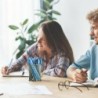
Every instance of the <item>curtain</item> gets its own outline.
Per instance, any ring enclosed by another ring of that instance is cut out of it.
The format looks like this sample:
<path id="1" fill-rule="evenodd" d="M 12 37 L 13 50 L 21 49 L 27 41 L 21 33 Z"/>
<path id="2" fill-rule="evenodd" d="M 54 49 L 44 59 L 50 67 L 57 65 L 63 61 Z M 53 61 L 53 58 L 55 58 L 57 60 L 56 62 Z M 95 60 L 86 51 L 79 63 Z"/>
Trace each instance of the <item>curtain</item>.
<path id="1" fill-rule="evenodd" d="M 36 20 L 37 22 L 37 19 L 34 14 L 35 14 L 35 10 L 40 8 L 40 0 L 0 0 L 0 65 L 8 64 L 8 62 L 10 62 L 11 57 L 17 46 L 15 41 L 15 37 L 16 33 L 8 28 L 8 25 L 12 25 L 13 24 L 17 25 L 21 22 L 22 22 L 26 19 L 28 18 L 29 20 L 29 24 L 33 24 Z"/>

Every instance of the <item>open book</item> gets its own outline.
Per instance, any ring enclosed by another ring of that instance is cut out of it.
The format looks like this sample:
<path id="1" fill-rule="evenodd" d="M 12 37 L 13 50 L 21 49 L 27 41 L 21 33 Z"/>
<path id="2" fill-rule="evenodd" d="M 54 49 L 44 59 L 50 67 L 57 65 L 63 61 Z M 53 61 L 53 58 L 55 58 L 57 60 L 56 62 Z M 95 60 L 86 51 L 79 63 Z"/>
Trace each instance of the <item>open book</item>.
<path id="1" fill-rule="evenodd" d="M 25 71 L 20 71 L 12 72 L 7 75 L 3 75 L 3 77 L 28 77 L 29 75 L 29 74 L 28 70 L 23 70 Z"/>
<path id="2" fill-rule="evenodd" d="M 95 80 L 87 80 L 86 82 L 82 83 L 71 82 L 70 85 L 70 86 L 75 87 L 77 86 L 78 87 L 86 86 L 91 87 L 98 87 L 98 78 L 93 79 Z"/>

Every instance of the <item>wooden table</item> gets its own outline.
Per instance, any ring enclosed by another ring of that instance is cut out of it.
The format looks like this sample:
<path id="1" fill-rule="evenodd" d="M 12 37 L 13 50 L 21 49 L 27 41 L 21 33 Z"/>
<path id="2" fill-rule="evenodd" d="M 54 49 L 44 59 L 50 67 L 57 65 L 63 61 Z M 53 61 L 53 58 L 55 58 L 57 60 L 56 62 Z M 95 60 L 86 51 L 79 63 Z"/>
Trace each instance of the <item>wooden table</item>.
<path id="1" fill-rule="evenodd" d="M 0 77 L 0 83 L 9 83 L 9 86 L 11 82 L 18 83 L 27 83 L 33 85 L 31 86 L 36 85 L 44 85 L 54 94 L 50 95 L 20 95 L 16 96 L 4 94 L 5 95 L 0 96 L 0 98 L 97 98 L 98 96 L 98 88 L 89 88 L 89 90 L 86 89 L 88 88 L 83 87 L 79 87 L 83 92 L 81 93 L 80 91 L 73 87 L 68 88 L 70 89 L 66 89 L 64 88 L 61 92 L 58 88 L 58 84 L 60 81 L 64 81 L 63 82 L 67 79 L 63 78 L 53 77 L 47 76 L 43 76 L 42 79 L 42 81 L 33 82 L 28 80 L 28 77 Z"/>

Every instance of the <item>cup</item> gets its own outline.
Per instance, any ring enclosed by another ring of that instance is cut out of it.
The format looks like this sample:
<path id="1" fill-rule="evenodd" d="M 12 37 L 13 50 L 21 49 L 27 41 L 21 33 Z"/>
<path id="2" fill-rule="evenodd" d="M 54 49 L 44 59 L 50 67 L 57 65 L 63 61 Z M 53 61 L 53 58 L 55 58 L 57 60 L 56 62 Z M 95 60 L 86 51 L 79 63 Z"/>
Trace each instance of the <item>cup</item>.
<path id="1" fill-rule="evenodd" d="M 29 72 L 29 81 L 33 81 L 31 80 L 36 81 L 40 81 L 41 79 L 41 71 L 42 59 L 37 57 L 33 57 L 35 58 L 29 57 L 31 58 L 28 58 Z"/>

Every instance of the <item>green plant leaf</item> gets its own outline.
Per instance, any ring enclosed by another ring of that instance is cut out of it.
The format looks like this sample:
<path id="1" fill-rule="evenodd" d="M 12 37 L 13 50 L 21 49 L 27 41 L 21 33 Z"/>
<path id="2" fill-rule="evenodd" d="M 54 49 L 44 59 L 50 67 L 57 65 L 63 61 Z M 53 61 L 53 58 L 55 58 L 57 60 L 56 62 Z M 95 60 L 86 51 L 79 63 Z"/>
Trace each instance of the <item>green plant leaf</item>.
<path id="1" fill-rule="evenodd" d="M 48 10 L 47 13 L 49 14 L 50 13 L 58 15 L 62 15 L 57 11 L 53 10 Z"/>
<path id="2" fill-rule="evenodd" d="M 16 55 L 16 59 L 18 59 L 24 52 L 24 50 L 20 50 Z"/>
<path id="3" fill-rule="evenodd" d="M 28 33 L 32 33 L 33 31 L 37 30 L 40 24 L 46 20 L 47 19 L 43 19 L 38 22 L 34 24 L 28 29 Z"/>
<path id="4" fill-rule="evenodd" d="M 57 15 L 62 15 L 57 11 L 54 10 L 51 12 Z"/>
<path id="5" fill-rule="evenodd" d="M 20 44 L 18 48 L 20 50 L 21 50 L 25 49 L 26 45 L 26 41 L 24 40 L 20 40 Z"/>
<path id="6" fill-rule="evenodd" d="M 24 40 L 24 38 L 20 36 L 19 36 L 15 38 L 16 42 L 18 40 Z"/>
<path id="7" fill-rule="evenodd" d="M 31 45 L 36 42 L 33 40 L 28 40 L 25 42 L 29 45 Z"/>
<path id="8" fill-rule="evenodd" d="M 56 18 L 51 16 L 48 16 L 48 20 L 56 20 Z"/>
<path id="9" fill-rule="evenodd" d="M 50 4 L 49 0 L 44 0 L 44 6 L 46 10 L 50 8 Z M 52 0 L 50 0 L 50 1 L 51 1 Z"/>
<path id="10" fill-rule="evenodd" d="M 39 24 L 34 24 L 29 28 L 28 33 L 32 33 L 34 31 L 38 28 Z"/>
<path id="11" fill-rule="evenodd" d="M 28 23 L 28 19 L 25 19 L 23 23 L 21 24 L 24 25 Z"/>
<path id="12" fill-rule="evenodd" d="M 42 13 L 36 13 L 35 15 L 39 16 L 43 18 L 46 17 L 46 14 Z"/>
<path id="13" fill-rule="evenodd" d="M 53 1 L 49 4 L 52 6 L 53 6 L 59 2 L 61 0 L 51 0 Z"/>
<path id="14" fill-rule="evenodd" d="M 39 12 L 46 14 L 46 10 L 42 9 L 40 10 L 36 10 Z"/>
<path id="15" fill-rule="evenodd" d="M 16 30 L 20 28 L 14 25 L 9 25 L 9 28 L 13 30 Z"/>

